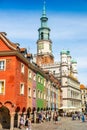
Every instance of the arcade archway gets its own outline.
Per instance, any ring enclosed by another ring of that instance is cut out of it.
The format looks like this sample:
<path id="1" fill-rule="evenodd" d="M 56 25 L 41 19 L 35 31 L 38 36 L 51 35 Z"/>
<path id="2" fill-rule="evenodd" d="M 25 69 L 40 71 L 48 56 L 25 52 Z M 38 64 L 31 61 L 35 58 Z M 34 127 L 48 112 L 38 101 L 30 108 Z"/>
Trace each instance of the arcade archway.
<path id="1" fill-rule="evenodd" d="M 8 108 L 4 106 L 3 106 L 1 107 L 0 108 L 0 128 L 2 128 L 7 129 L 5 128 L 9 129 L 10 127 L 10 112 Z"/>

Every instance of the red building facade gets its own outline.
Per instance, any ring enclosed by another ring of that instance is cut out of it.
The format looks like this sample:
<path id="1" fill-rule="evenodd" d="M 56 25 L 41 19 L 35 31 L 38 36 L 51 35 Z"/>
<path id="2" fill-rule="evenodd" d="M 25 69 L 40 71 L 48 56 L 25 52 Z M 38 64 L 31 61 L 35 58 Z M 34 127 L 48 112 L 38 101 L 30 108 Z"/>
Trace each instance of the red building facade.
<path id="1" fill-rule="evenodd" d="M 14 123 L 15 114 L 18 113 L 22 113 L 26 112 L 27 106 L 27 87 L 28 67 L 28 63 L 26 59 L 20 54 L 20 49 L 17 44 L 14 44 L 9 41 L 6 37 L 4 33 L 0 33 L 0 111 L 1 109 L 0 113 L 3 109 L 2 117 L 1 115 L 0 118 L 2 121 L 2 127 L 5 127 L 7 125 L 8 128 L 12 129 L 12 127 L 14 126 L 13 122 Z M 8 113 L 7 119 L 5 119 L 6 124 L 1 118 L 4 118 L 4 114 L 6 114 Z M 18 125 L 17 123 L 16 125 Z"/>

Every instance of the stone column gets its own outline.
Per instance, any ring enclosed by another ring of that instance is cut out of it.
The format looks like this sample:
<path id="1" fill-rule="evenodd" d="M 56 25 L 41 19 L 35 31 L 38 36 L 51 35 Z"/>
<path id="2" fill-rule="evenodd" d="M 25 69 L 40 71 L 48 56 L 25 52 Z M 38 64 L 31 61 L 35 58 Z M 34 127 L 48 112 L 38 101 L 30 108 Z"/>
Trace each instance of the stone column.
<path id="1" fill-rule="evenodd" d="M 10 130 L 14 130 L 14 117 L 15 113 L 11 113 L 10 116 Z"/>
<path id="2" fill-rule="evenodd" d="M 34 123 L 36 123 L 36 111 L 34 111 Z"/>
<path id="3" fill-rule="evenodd" d="M 28 113 L 25 112 L 23 113 L 24 117 L 24 123 L 26 119 L 26 114 Z"/>
<path id="4" fill-rule="evenodd" d="M 20 122 L 21 113 L 18 113 L 18 120 L 17 125 L 19 128 Z"/>

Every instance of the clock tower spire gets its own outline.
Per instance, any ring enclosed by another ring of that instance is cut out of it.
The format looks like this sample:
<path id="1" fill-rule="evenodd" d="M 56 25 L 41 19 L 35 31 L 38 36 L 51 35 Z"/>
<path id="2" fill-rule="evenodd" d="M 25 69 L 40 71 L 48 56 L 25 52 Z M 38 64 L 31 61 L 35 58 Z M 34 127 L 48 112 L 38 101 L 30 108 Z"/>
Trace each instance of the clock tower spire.
<path id="1" fill-rule="evenodd" d="M 46 6 L 45 2 L 44 2 L 42 14 L 42 17 L 40 18 L 41 22 L 41 26 L 38 30 L 38 35 L 39 33 L 37 43 L 37 63 L 38 65 L 52 63 L 54 62 L 54 58 L 52 54 L 52 41 L 50 39 L 50 31 L 51 31 L 47 24 L 48 20 L 47 16 L 46 15 Z"/>

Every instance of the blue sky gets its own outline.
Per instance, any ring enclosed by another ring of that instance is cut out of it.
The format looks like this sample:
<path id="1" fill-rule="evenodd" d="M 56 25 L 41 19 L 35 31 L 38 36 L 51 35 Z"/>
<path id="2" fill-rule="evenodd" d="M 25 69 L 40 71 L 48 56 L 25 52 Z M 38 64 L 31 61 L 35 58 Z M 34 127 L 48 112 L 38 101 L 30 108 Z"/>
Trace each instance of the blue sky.
<path id="1" fill-rule="evenodd" d="M 55 58 L 55 62 L 60 60 L 60 52 L 62 49 L 66 49 L 70 50 L 72 58 L 74 58 L 78 62 L 77 66 L 78 72 L 78 78 L 80 82 L 86 85 L 87 85 L 87 36 L 87 0 L 45 0 L 46 2 L 46 11 L 48 19 L 48 26 L 51 30 L 51 39 L 53 43 L 53 54 Z M 38 38 L 38 31 L 37 31 L 40 26 L 40 18 L 42 14 L 43 0 L 0 0 L 0 31 L 7 32 L 7 37 L 12 41 L 16 43 L 20 43 L 20 47 L 25 47 L 29 49 L 27 50 L 34 54 L 37 51 L 36 46 L 36 42 Z"/>

